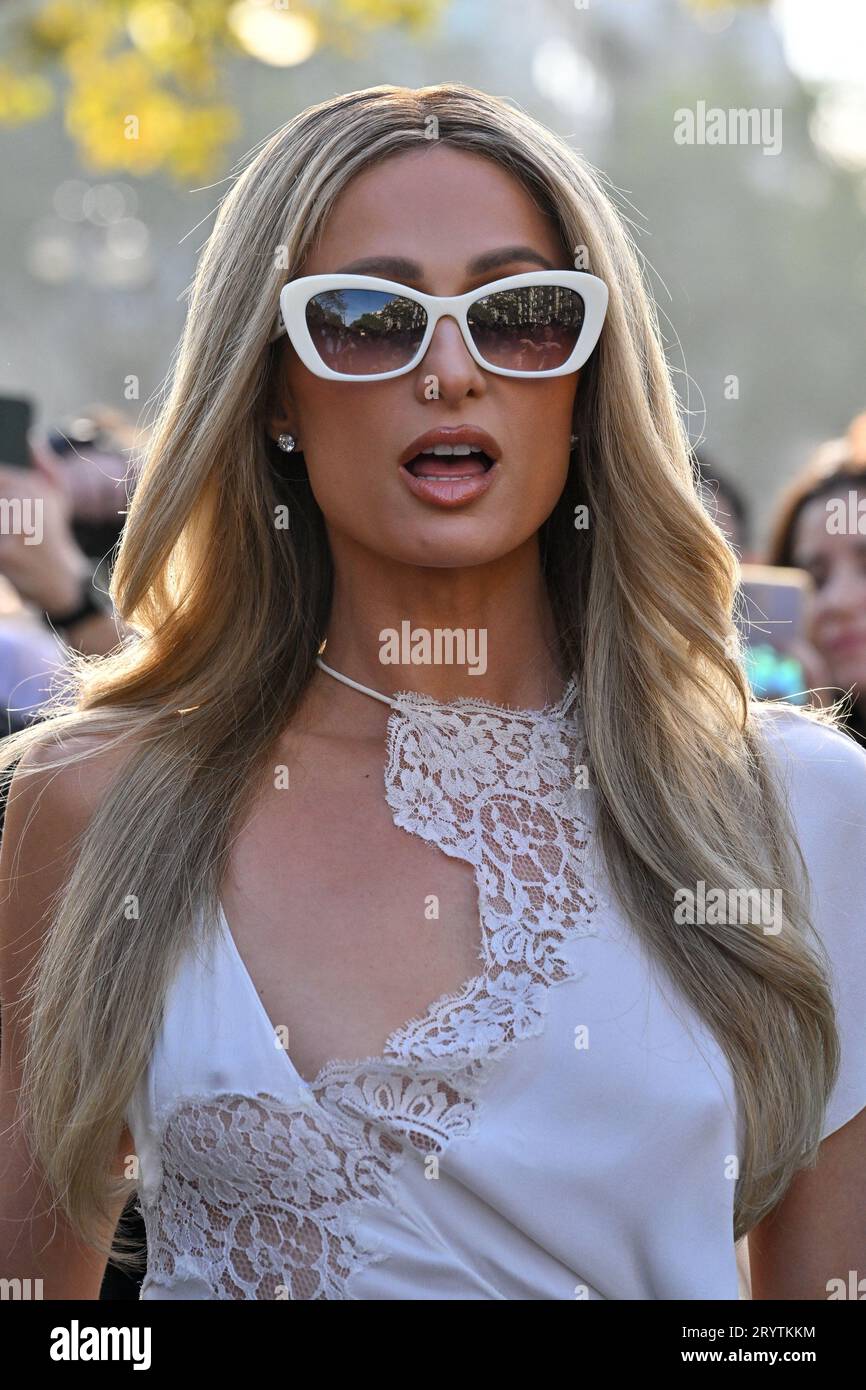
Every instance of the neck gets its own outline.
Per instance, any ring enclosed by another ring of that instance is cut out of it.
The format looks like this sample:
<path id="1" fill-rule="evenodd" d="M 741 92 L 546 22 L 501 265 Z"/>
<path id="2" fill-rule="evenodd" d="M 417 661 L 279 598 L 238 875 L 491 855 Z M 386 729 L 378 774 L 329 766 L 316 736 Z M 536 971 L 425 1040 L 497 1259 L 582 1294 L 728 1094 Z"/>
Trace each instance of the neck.
<path id="1" fill-rule="evenodd" d="M 560 668 L 555 627 L 540 566 L 535 536 L 524 545 L 491 563 L 463 568 L 425 568 L 398 563 L 345 543 L 333 548 L 335 564 L 334 593 L 323 660 L 332 668 L 386 695 L 398 690 L 421 692 L 443 702 L 469 696 L 521 708 L 540 707 L 558 698 L 569 675 Z"/>

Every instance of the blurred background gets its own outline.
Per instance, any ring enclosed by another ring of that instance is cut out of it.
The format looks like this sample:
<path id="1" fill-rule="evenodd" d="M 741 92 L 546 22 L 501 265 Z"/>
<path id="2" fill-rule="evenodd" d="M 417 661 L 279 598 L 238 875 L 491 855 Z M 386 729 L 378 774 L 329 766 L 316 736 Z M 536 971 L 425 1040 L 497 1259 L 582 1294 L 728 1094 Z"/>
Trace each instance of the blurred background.
<path id="1" fill-rule="evenodd" d="M 565 136 L 607 174 L 647 261 L 692 438 L 702 438 L 751 501 L 759 534 L 775 487 L 863 408 L 866 368 L 866 7 L 844 0 L 719 4 L 702 0 L 403 0 L 7 0 L 0 11 L 0 158 L 3 174 L 1 391 L 37 397 L 39 426 L 99 400 L 135 418 L 166 372 L 184 315 L 184 294 L 227 177 L 244 153 L 300 109 L 339 91 L 390 81 L 415 86 L 455 78 L 511 98 Z M 781 110 L 781 150 L 765 153 L 762 145 L 676 143 L 676 111 L 709 107 Z"/>
<path id="2" fill-rule="evenodd" d="M 0 158 L 3 234 L 0 250 L 0 694 L 0 735 L 37 717 L 52 680 L 73 652 L 108 652 L 120 636 L 106 591 L 111 553 L 122 526 L 140 422 L 166 375 L 182 327 L 187 289 L 221 197 L 244 155 L 302 108 L 335 94 L 382 83 L 422 86 L 457 79 L 514 101 L 572 142 L 605 176 L 643 257 L 707 502 L 741 559 L 774 567 L 744 572 L 742 629 L 756 693 L 818 703 L 850 692 L 849 733 L 866 742 L 866 8 L 850 0 L 474 0 L 6 0 L 0 8 Z M 104 1297 L 136 1297 L 135 1285 L 109 1270 Z M 735 137 L 736 111 L 752 115 Z"/>

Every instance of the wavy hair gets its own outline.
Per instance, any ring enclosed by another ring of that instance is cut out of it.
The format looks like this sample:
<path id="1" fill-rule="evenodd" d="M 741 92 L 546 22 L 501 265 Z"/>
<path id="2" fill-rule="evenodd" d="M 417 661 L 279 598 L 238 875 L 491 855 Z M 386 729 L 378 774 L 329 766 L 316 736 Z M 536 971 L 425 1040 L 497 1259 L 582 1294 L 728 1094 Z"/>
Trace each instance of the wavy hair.
<path id="1" fill-rule="evenodd" d="M 270 343 L 281 285 L 296 274 L 338 195 L 359 170 L 426 142 L 435 115 L 439 140 L 507 168 L 557 222 L 564 246 L 578 248 L 611 291 L 606 325 L 575 396 L 578 439 L 562 497 L 539 533 L 540 553 L 565 667 L 577 673 L 602 847 L 611 882 L 633 928 L 718 1040 L 732 1067 L 742 1121 L 742 1164 L 735 1190 L 734 1237 L 743 1235 L 778 1202 L 797 1169 L 814 1160 L 840 1052 L 831 995 L 811 923 L 802 856 L 731 634 L 737 584 L 736 560 L 701 503 L 655 309 L 644 283 L 642 260 L 602 179 L 567 143 L 513 104 L 460 83 L 417 88 L 383 85 L 338 96 L 303 110 L 253 151 L 226 193 L 194 274 L 185 325 L 159 398 L 112 578 L 112 598 L 130 633 L 113 654 L 76 661 L 71 686 L 50 706 L 48 718 L 5 741 L 0 769 L 39 743 L 39 769 L 60 768 L 122 745 L 126 759 L 88 825 L 25 992 L 28 1026 L 23 1089 L 32 1151 L 72 1225 L 92 1241 L 115 1184 L 109 1174 L 130 1096 L 152 1050 L 168 985 L 193 938 L 197 903 L 212 930 L 233 828 L 248 810 L 255 778 L 301 700 L 328 624 L 333 569 L 325 527 L 301 463 L 291 473 L 264 428 L 279 346 Z M 778 936 L 741 924 L 676 925 L 675 890 L 701 880 L 724 889 L 781 886 L 787 916 Z M 574 506 L 588 503 L 592 526 L 575 540 Z M 291 500 L 292 530 L 274 527 L 275 507 Z M 134 893 L 141 929 L 131 934 L 124 906 Z"/>

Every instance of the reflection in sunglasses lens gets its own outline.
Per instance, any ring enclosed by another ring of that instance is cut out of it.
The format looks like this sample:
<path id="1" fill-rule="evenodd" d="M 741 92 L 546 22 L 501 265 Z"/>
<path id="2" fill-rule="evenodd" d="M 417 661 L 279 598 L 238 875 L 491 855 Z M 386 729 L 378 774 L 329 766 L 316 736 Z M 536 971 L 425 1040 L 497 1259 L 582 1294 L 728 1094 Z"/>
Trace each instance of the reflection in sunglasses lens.
<path id="1" fill-rule="evenodd" d="M 427 313 L 419 303 L 391 292 L 352 288 L 328 290 L 310 298 L 306 307 L 306 321 L 314 344 L 323 362 L 340 375 L 361 376 L 389 372 L 406 366 L 418 353 L 427 323 Z M 488 364 L 520 371 L 546 371 L 560 366 L 568 360 L 579 338 L 585 315 L 584 301 L 576 291 L 559 285 L 531 285 L 487 294 L 471 305 L 467 318 L 473 341 Z"/>
<path id="2" fill-rule="evenodd" d="M 335 372 L 358 376 L 391 371 L 406 365 L 417 354 L 427 322 L 426 310 L 415 301 L 387 292 L 345 287 L 324 292 L 311 298 L 306 305 L 306 321 L 314 344 L 323 362 Z"/>
<path id="3" fill-rule="evenodd" d="M 492 365 L 523 371 L 541 371 L 554 369 L 568 360 L 578 340 L 585 316 L 584 302 L 576 290 L 556 285 L 536 285 L 498 291 L 475 302 L 469 310 L 468 319 L 473 339 L 482 357 Z"/>

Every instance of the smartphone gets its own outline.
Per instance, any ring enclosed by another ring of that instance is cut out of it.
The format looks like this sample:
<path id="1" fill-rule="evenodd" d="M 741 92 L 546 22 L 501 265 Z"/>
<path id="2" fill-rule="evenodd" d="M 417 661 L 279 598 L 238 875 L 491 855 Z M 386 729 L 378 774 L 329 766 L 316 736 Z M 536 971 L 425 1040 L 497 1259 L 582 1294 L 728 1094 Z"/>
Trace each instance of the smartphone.
<path id="1" fill-rule="evenodd" d="M 746 667 L 753 690 L 757 698 L 772 699 L 787 698 L 791 703 L 808 704 L 809 696 L 805 693 L 808 682 L 802 665 L 791 649 L 792 645 L 802 640 L 805 634 L 806 605 L 811 582 L 807 573 L 799 569 L 746 564 L 741 565 L 740 596 L 737 624 L 743 636 Z"/>
<path id="2" fill-rule="evenodd" d="M 28 438 L 33 419 L 33 407 L 31 399 L 5 396 L 0 396 L 0 465 L 9 465 L 20 468 L 28 468 L 32 467 Z"/>

